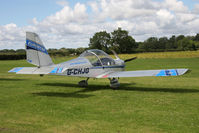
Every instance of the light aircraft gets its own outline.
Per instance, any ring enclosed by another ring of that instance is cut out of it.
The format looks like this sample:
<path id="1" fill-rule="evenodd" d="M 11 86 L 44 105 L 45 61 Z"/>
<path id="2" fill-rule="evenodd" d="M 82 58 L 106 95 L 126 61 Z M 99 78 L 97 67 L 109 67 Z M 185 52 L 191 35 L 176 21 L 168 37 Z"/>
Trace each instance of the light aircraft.
<path id="1" fill-rule="evenodd" d="M 37 66 L 38 67 L 17 67 L 12 69 L 8 72 L 14 72 L 17 74 L 31 74 L 50 75 L 58 75 L 69 76 L 84 77 L 88 79 L 79 82 L 79 86 L 87 86 L 89 78 L 108 78 L 110 81 L 110 87 L 117 88 L 120 84 L 118 81 L 119 77 L 133 77 L 156 76 L 176 76 L 185 74 L 189 70 L 184 68 L 182 69 L 176 69 L 154 70 L 150 70 L 128 71 L 124 71 L 125 67 L 125 62 L 127 62 L 135 59 L 135 57 L 130 59 L 124 60 L 120 59 L 114 51 L 113 52 L 116 58 L 115 60 L 103 51 L 96 49 L 87 50 L 78 57 L 74 59 L 58 64 L 54 64 L 51 59 L 39 36 L 35 33 L 31 32 L 26 32 L 26 50 L 27 62 Z"/>

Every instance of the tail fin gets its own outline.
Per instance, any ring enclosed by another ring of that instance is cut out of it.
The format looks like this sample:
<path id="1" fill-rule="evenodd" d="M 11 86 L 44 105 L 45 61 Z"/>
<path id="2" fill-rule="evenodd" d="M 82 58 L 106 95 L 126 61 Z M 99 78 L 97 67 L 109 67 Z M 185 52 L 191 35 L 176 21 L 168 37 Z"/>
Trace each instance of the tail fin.
<path id="1" fill-rule="evenodd" d="M 53 65 L 53 63 L 47 51 L 39 37 L 36 33 L 30 32 L 26 32 L 26 53 L 27 61 L 32 64 L 33 64 L 39 67 Z"/>

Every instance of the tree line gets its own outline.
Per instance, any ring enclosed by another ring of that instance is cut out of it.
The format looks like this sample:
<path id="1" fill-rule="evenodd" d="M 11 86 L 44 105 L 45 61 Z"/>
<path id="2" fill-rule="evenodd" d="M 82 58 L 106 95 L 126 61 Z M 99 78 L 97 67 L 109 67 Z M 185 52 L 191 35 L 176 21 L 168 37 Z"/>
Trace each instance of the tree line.
<path id="1" fill-rule="evenodd" d="M 114 32 L 109 33 L 106 31 L 101 31 L 96 33 L 91 37 L 87 48 L 78 48 L 74 49 L 70 48 L 50 49 L 48 49 L 48 51 L 49 55 L 54 57 L 59 56 L 59 57 L 64 56 L 78 55 L 88 49 L 100 49 L 110 54 L 112 49 L 118 53 L 128 53 L 149 52 L 153 52 L 174 51 L 180 51 L 195 50 L 199 49 L 199 33 L 194 36 L 186 36 L 182 35 L 176 36 L 174 35 L 169 38 L 165 37 L 161 37 L 159 38 L 155 37 L 151 37 L 142 42 L 136 42 L 134 38 L 130 36 L 128 31 L 121 28 L 119 28 L 113 31 Z M 12 50 L 14 49 L 2 49 L 4 50 L 0 50 L 0 60 L 8 60 L 25 59 L 26 57 L 26 53 L 24 49 Z"/>
<path id="2" fill-rule="evenodd" d="M 79 48 L 75 49 L 69 48 L 61 48 L 59 49 L 49 49 L 47 50 L 49 55 L 52 57 L 57 57 L 72 56 L 81 54 L 83 52 L 89 48 Z M 0 60 L 13 60 L 26 59 L 26 53 L 25 49 L 20 49 L 16 50 L 10 49 L 2 49 L 4 50 L 0 50 Z"/>
<path id="3" fill-rule="evenodd" d="M 180 51 L 195 50 L 199 49 L 199 34 L 198 34 L 194 36 L 187 36 L 181 35 L 177 36 L 173 35 L 173 36 L 169 38 L 165 37 L 158 38 L 156 37 L 151 37 L 146 40 L 142 42 L 136 42 L 134 38 L 133 37 L 129 35 L 129 32 L 120 28 L 117 29 L 113 31 L 114 32 L 109 33 L 105 31 L 101 31 L 94 34 L 94 36 L 90 39 L 89 48 L 94 48 L 101 49 L 109 53 L 111 48 L 112 49 L 119 53 L 126 53 L 145 52 L 154 52 L 173 51 Z"/>

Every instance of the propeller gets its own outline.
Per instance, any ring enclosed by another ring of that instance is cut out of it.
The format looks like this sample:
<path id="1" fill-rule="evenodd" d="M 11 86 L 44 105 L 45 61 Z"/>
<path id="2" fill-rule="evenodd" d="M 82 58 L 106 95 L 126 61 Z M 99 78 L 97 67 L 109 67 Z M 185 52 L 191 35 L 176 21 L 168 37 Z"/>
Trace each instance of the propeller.
<path id="1" fill-rule="evenodd" d="M 128 62 L 136 59 L 138 57 L 134 57 L 129 59 L 124 60 L 124 62 Z"/>

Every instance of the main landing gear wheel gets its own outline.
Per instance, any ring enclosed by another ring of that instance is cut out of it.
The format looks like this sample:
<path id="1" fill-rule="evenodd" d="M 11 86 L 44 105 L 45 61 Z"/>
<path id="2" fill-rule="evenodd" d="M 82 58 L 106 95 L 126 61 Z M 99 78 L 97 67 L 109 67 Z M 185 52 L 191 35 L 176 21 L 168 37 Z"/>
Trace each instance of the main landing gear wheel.
<path id="1" fill-rule="evenodd" d="M 88 85 L 88 79 L 90 78 L 85 79 L 87 80 L 83 80 L 78 83 L 80 87 L 87 87 Z"/>
<path id="2" fill-rule="evenodd" d="M 118 81 L 118 79 L 114 78 L 113 79 L 109 79 L 110 81 L 110 87 L 115 89 L 118 88 L 119 88 L 120 84 Z"/>

